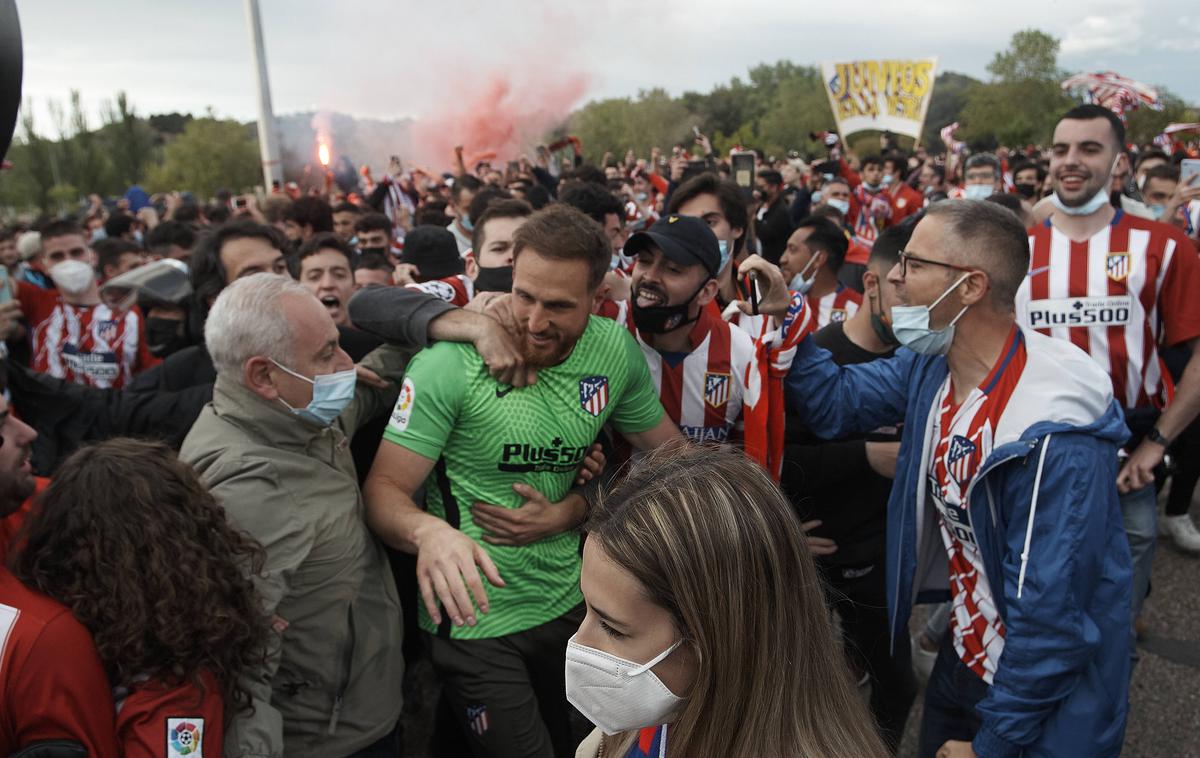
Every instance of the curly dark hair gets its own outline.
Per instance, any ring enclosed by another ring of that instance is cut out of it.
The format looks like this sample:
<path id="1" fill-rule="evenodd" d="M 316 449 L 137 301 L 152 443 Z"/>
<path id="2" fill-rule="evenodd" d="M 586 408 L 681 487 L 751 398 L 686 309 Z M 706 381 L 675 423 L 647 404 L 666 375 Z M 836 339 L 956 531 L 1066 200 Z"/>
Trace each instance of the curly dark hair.
<path id="1" fill-rule="evenodd" d="M 191 468 L 163 443 L 130 439 L 113 439 L 75 451 L 64 463 L 36 503 L 17 541 L 20 549 L 10 560 L 13 573 L 26 585 L 66 605 L 92 635 L 112 686 L 130 688 L 146 677 L 175 687 L 189 681 L 203 690 L 201 672 L 209 672 L 219 684 L 228 715 L 250 704 L 249 694 L 237 684 L 241 672 L 264 661 L 270 625 L 250 577 L 260 573 L 265 555 L 258 544 L 226 523 L 225 513 Z"/>

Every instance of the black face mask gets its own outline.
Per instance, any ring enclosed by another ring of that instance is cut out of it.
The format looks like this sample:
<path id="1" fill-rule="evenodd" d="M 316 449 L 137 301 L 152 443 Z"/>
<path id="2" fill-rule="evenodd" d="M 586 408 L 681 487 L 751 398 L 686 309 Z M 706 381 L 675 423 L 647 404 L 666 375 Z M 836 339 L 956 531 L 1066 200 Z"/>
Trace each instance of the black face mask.
<path id="1" fill-rule="evenodd" d="M 1027 199 L 1033 198 L 1036 192 L 1036 185 L 1019 183 L 1015 185 L 1015 187 L 1018 194 Z"/>
<path id="2" fill-rule="evenodd" d="M 870 317 L 871 325 L 878 338 L 886 345 L 890 347 L 897 347 L 901 344 L 894 334 L 889 324 L 884 321 L 882 310 L 876 312 L 874 306 L 875 298 L 870 298 L 871 302 L 871 310 Z"/>
<path id="3" fill-rule="evenodd" d="M 183 335 L 183 327 L 184 321 L 179 319 L 169 319 L 154 317 L 146 317 L 146 339 L 149 352 L 156 357 L 162 358 L 187 346 L 189 343 Z"/>
<path id="4" fill-rule="evenodd" d="M 513 266 L 488 267 L 479 266 L 477 275 L 474 281 L 474 288 L 476 292 L 511 292 L 513 281 Z"/>
<path id="5" fill-rule="evenodd" d="M 635 325 L 639 330 L 648 334 L 663 334 L 669 332 L 698 320 L 699 311 L 695 317 L 688 318 L 687 312 L 692 302 L 707 284 L 707 279 L 691 296 L 681 303 L 674 305 L 664 305 L 642 308 L 637 305 L 637 292 L 633 293 L 630 300 L 632 316 Z"/>
<path id="6" fill-rule="evenodd" d="M 387 248 L 383 247 L 359 247 L 359 253 L 363 255 L 377 255 L 386 258 Z"/>

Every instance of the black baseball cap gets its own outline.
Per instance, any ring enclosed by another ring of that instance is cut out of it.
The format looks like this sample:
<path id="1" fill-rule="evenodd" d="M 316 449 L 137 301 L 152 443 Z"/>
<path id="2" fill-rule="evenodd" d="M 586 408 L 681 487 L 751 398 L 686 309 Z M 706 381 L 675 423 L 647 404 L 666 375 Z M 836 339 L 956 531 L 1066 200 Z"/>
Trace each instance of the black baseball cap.
<path id="1" fill-rule="evenodd" d="M 702 265 L 713 279 L 720 270 L 720 249 L 718 240 L 707 224 L 699 217 L 672 214 L 661 218 L 647 230 L 633 234 L 624 245 L 624 253 L 631 257 L 651 246 L 657 247 L 669 260 L 684 266 Z"/>
<path id="2" fill-rule="evenodd" d="M 464 273 L 464 263 L 453 234 L 445 228 L 434 225 L 418 225 L 405 235 L 401 262 L 415 265 L 420 273 L 420 280 L 425 281 L 443 278 Z"/>

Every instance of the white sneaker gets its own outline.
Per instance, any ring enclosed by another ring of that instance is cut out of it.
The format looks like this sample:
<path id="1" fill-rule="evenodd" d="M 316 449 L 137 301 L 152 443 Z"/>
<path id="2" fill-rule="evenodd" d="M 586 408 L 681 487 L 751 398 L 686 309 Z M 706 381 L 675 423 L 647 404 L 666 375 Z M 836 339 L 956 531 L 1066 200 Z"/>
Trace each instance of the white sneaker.
<path id="1" fill-rule="evenodd" d="M 927 651 L 920 642 L 925 638 L 923 634 L 918 633 L 911 636 L 911 655 L 914 672 L 921 684 L 927 684 L 938 655 L 937 651 Z"/>
<path id="2" fill-rule="evenodd" d="M 1164 532 L 1171 537 L 1177 547 L 1184 551 L 1200 553 L 1200 532 L 1188 514 L 1176 516 L 1169 516 L 1163 515 L 1160 520 Z"/>

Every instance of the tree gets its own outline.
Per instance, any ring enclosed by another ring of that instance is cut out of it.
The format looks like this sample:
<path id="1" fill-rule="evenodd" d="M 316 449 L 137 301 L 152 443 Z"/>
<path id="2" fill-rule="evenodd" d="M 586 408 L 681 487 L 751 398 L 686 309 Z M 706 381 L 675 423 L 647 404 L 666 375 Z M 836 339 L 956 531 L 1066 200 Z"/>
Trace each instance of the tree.
<path id="1" fill-rule="evenodd" d="M 125 91 L 117 92 L 114 103 L 105 103 L 102 114 L 106 125 L 102 129 L 111 157 L 116 178 L 124 188 L 135 184 L 141 180 L 146 165 L 152 160 L 155 137 L 149 125 L 135 114 L 134 109 L 129 105 Z"/>
<path id="2" fill-rule="evenodd" d="M 1007 50 L 997 52 L 987 70 L 1000 82 L 1014 82 L 1031 80 L 1040 82 L 1049 81 L 1060 82 L 1065 76 L 1057 65 L 1057 57 L 1060 46 L 1059 40 L 1041 31 L 1033 29 L 1026 29 L 1013 34 Z"/>
<path id="3" fill-rule="evenodd" d="M 153 192 L 179 190 L 189 190 L 203 197 L 211 197 L 219 187 L 230 188 L 239 191 L 253 186 L 261 180 L 260 162 L 256 140 L 246 126 L 235 121 L 207 117 L 194 119 L 187 124 L 179 137 L 164 147 L 162 163 L 151 168 L 146 177 L 147 190 Z"/>
<path id="4" fill-rule="evenodd" d="M 1017 145 L 1047 142 L 1060 115 L 1073 104 L 1071 99 L 1062 92 L 1060 82 L 1064 75 L 1057 67 L 1058 40 L 1040 31 L 1024 30 L 1013 34 L 1007 51 L 998 52 L 988 68 L 995 78 L 993 82 L 975 84 L 969 88 L 961 117 L 963 128 L 959 138 L 980 146 L 992 147 L 996 144 Z"/>
<path id="5" fill-rule="evenodd" d="M 954 72 L 945 72 L 937 77 L 930 101 L 922 134 L 922 142 L 930 152 L 939 152 L 945 149 L 940 137 L 940 129 L 958 120 L 967 102 L 971 88 L 981 83 L 972 77 Z"/>

